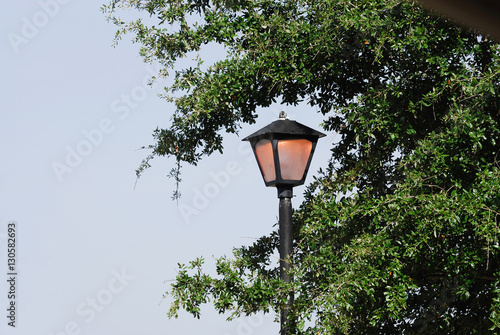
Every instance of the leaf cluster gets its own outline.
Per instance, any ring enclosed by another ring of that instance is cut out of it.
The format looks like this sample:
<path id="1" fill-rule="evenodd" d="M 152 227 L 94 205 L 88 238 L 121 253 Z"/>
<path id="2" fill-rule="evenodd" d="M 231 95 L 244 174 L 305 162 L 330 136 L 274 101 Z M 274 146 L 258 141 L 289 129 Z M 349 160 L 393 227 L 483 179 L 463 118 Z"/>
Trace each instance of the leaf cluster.
<path id="1" fill-rule="evenodd" d="M 176 70 L 173 85 L 167 89 L 177 108 L 169 128 L 156 130 L 152 156 L 175 156 L 178 162 L 196 163 L 203 156 L 222 149 L 222 132 L 237 133 L 241 125 L 255 122 L 257 107 L 265 107 L 275 102 L 292 105 L 306 102 L 325 116 L 324 130 L 338 134 L 339 141 L 331 149 L 331 160 L 306 191 L 306 200 L 294 214 L 295 236 L 291 285 L 280 282 L 271 258 L 278 246 L 276 231 L 249 246 L 236 249 L 232 259 L 224 257 L 217 261 L 217 276 L 204 275 L 200 260 L 182 267 L 170 293 L 174 300 L 169 316 L 175 316 L 181 307 L 199 318 L 200 305 L 210 301 L 220 313 L 231 311 L 233 316 L 273 310 L 279 311 L 289 292 L 294 291 L 295 301 L 291 314 L 298 334 L 495 334 L 500 326 L 499 246 L 500 176 L 498 157 L 500 150 L 500 47 L 487 36 L 463 28 L 409 1 L 276 0 L 212 1 L 115 0 L 103 8 L 120 29 L 116 37 L 133 32 L 146 60 L 160 61 L 168 69 L 173 69 L 177 60 L 214 43 L 224 46 L 226 57 L 205 68 L 200 58 L 195 67 Z M 141 20 L 126 23 L 114 16 L 120 7 L 132 7 L 157 19 L 157 25 L 148 26 Z"/>

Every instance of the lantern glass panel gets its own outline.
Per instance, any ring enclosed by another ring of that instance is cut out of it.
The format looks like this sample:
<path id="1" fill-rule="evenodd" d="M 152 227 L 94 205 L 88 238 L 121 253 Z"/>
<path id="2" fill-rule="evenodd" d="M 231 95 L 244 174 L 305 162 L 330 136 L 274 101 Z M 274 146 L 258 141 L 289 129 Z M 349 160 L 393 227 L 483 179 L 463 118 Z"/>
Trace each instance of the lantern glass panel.
<path id="1" fill-rule="evenodd" d="M 265 181 L 268 182 L 272 181 L 276 179 L 276 175 L 274 163 L 274 158 L 271 141 L 267 139 L 262 139 L 256 143 L 254 148 L 257 159 L 260 167 L 264 176 Z"/>
<path id="2" fill-rule="evenodd" d="M 279 140 L 277 146 L 280 164 L 281 176 L 283 180 L 302 180 L 312 149 L 312 142 L 305 139 L 288 139 L 286 140 Z"/>

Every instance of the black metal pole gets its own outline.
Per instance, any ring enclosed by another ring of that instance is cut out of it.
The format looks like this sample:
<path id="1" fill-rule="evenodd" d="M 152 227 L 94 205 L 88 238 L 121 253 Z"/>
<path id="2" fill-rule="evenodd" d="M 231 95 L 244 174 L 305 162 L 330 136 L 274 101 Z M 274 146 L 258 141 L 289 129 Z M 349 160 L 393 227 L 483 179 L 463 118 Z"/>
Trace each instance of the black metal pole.
<path id="1" fill-rule="evenodd" d="M 288 259 L 292 252 L 293 244 L 293 234 L 292 211 L 291 199 L 293 195 L 292 186 L 278 186 L 279 210 L 279 227 L 280 249 L 280 277 L 283 281 L 288 283 L 291 282 L 291 278 L 289 274 L 291 265 Z M 292 333 L 293 329 L 293 323 L 288 320 L 288 313 L 293 303 L 294 295 L 292 291 L 289 295 L 287 302 L 281 311 L 281 335 L 288 335 Z"/>

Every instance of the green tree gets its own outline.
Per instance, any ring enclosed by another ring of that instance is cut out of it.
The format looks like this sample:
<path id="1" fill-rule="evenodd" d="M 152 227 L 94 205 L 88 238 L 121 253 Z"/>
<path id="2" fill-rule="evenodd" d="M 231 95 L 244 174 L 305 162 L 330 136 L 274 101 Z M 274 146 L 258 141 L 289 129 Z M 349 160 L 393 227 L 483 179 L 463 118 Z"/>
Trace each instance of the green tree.
<path id="1" fill-rule="evenodd" d="M 235 133 L 246 123 L 253 124 L 257 116 L 256 109 L 277 102 L 290 106 L 305 102 L 324 115 L 324 130 L 339 133 L 340 141 L 334 145 L 329 165 L 320 171 L 306 191 L 306 200 L 294 214 L 296 229 L 294 252 L 292 256 L 294 282 L 290 285 L 280 282 L 272 256 L 278 244 L 276 231 L 248 246 L 235 249 L 234 256 L 218 258 L 215 277 L 203 273 L 203 258 L 182 266 L 170 293 L 174 299 L 169 315 L 174 318 L 181 308 L 199 318 L 201 305 L 210 301 L 219 312 L 231 311 L 233 316 L 279 310 L 291 289 L 296 295 L 291 315 L 296 321 L 298 334 L 494 334 L 500 327 L 500 258 L 499 254 L 500 176 L 498 157 L 500 150 L 500 47 L 487 36 L 462 28 L 409 1 L 384 0 L 211 0 L 114 0 L 102 8 L 119 28 L 115 39 L 132 32 L 145 60 L 163 64 L 162 76 L 174 69 L 174 81 L 166 98 L 177 106 L 169 129 L 155 129 L 151 154 L 136 172 L 140 175 L 154 156 L 174 156 L 178 164 L 172 174 L 177 177 L 181 162 L 196 164 L 203 156 L 222 149 L 222 132 Z M 226 53 L 219 62 L 207 66 L 199 56 L 193 66 L 178 70 L 178 59 L 194 55 L 215 43 L 223 46 Z M 129 22 L 119 19 L 119 11 L 132 9 L 145 18 Z"/>

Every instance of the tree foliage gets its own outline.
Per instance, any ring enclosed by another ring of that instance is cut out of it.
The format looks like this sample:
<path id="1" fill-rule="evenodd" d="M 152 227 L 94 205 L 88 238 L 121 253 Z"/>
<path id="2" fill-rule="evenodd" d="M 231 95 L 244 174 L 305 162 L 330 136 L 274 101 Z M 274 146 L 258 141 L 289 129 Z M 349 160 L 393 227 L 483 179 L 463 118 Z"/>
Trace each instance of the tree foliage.
<path id="1" fill-rule="evenodd" d="M 233 258 L 219 258 L 216 278 L 203 273 L 203 258 L 182 266 L 170 293 L 174 300 L 169 316 L 176 316 L 180 307 L 199 318 L 200 305 L 209 301 L 221 312 L 233 312 L 233 316 L 280 309 L 290 289 L 296 293 L 291 317 L 296 319 L 297 334 L 446 334 L 497 333 L 500 326 L 500 257 L 499 253 L 500 175 L 498 160 L 500 149 L 500 47 L 487 36 L 462 28 L 409 1 L 319 0 L 114 0 L 102 8 L 119 28 L 116 38 L 132 32 L 146 61 L 158 61 L 164 66 L 163 75 L 174 69 L 174 82 L 167 90 L 176 107 L 170 128 L 155 130 L 151 156 L 173 156 L 180 162 L 196 164 L 203 155 L 222 150 L 222 132 L 236 133 L 244 123 L 253 124 L 259 108 L 277 102 L 294 105 L 305 102 L 324 115 L 324 130 L 338 133 L 340 140 L 333 146 L 330 164 L 317 174 L 306 193 L 306 200 L 294 214 L 296 233 L 292 261 L 294 283 L 280 283 L 272 256 L 278 245 L 276 231 L 249 246 L 236 249 Z M 215 43 L 224 46 L 226 54 L 219 61 L 206 67 L 200 57 L 194 66 L 178 70 L 178 60 Z M 129 23 L 118 18 L 118 10 L 130 8 L 147 16 Z M 147 159 L 137 173 L 150 164 Z"/>

